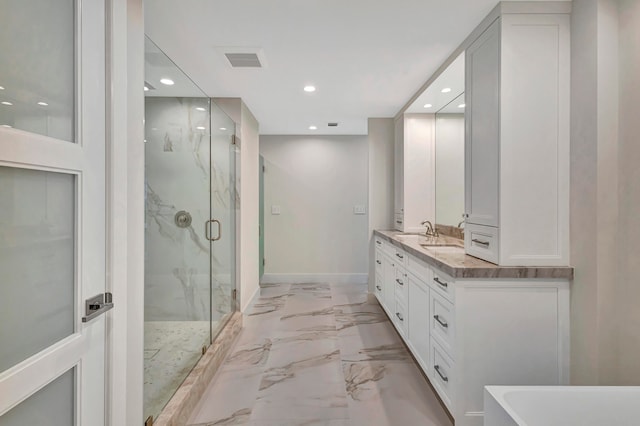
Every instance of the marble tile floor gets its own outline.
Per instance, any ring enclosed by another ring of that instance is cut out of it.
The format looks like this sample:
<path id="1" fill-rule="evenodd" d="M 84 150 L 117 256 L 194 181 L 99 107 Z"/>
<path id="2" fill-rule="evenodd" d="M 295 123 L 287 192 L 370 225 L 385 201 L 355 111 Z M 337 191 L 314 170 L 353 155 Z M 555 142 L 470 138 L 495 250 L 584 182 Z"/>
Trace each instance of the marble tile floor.
<path id="1" fill-rule="evenodd" d="M 144 325 L 144 415 L 146 419 L 150 414 L 156 418 L 195 365 L 202 355 L 202 347 L 209 344 L 210 332 L 208 321 L 146 321 Z"/>
<path id="2" fill-rule="evenodd" d="M 348 426 L 448 426 L 453 424 L 374 297 L 368 294 L 366 285 L 319 284 L 278 284 L 265 286 L 244 320 L 244 327 L 234 348 L 212 381 L 195 410 L 189 424 L 196 426 L 231 425 L 270 426 L 296 426 L 301 425 Z"/>

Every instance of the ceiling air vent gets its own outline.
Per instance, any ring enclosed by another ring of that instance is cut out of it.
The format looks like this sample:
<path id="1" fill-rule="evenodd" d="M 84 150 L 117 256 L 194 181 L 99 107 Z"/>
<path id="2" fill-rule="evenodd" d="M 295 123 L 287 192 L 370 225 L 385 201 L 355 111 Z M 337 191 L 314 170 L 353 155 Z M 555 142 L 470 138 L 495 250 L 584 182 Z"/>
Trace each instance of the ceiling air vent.
<path id="1" fill-rule="evenodd" d="M 338 123 L 336 122 L 329 122 L 328 125 L 330 127 L 337 127 L 338 125 Z"/>
<path id="2" fill-rule="evenodd" d="M 253 53 L 224 53 L 232 67 L 237 68 L 261 68 L 262 66 L 257 54 Z"/>

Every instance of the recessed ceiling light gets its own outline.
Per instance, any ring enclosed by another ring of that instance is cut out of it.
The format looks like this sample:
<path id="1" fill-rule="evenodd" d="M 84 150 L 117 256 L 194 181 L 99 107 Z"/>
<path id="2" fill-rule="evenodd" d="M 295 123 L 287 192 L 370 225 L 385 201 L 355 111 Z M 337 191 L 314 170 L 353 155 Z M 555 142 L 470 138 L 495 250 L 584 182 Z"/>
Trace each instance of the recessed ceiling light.
<path id="1" fill-rule="evenodd" d="M 452 89 L 450 88 L 444 88 L 440 91 L 443 93 L 446 93 L 451 92 Z"/>
<path id="2" fill-rule="evenodd" d="M 148 140 L 144 139 L 144 143 L 147 143 L 147 141 Z"/>
<path id="3" fill-rule="evenodd" d="M 13 103 L 6 101 L 2 101 L 1 104 L 3 105 L 12 106 L 13 104 Z"/>
<path id="4" fill-rule="evenodd" d="M 430 108 L 434 105 L 428 103 L 424 105 L 424 108 Z"/>
<path id="5" fill-rule="evenodd" d="M 147 88 L 146 84 L 144 87 L 144 91 L 146 92 L 150 90 L 148 86 Z"/>
<path id="6" fill-rule="evenodd" d="M 312 125 L 313 126 L 309 126 L 309 130 L 317 130 L 317 127 Z"/>
<path id="7" fill-rule="evenodd" d="M 40 101 L 40 102 L 37 103 L 38 105 L 43 106 L 48 106 L 49 104 L 45 102 Z"/>
<path id="8" fill-rule="evenodd" d="M 219 129 L 219 130 L 224 131 L 228 130 L 226 129 L 228 128 L 222 127 L 220 128 Z"/>
<path id="9" fill-rule="evenodd" d="M 464 103 L 459 105 L 458 104 L 458 108 L 465 108 L 466 104 Z"/>
<path id="10" fill-rule="evenodd" d="M 173 80 L 168 78 L 162 78 L 160 81 L 162 84 L 170 86 L 175 84 Z"/>
<path id="11" fill-rule="evenodd" d="M 199 111 L 206 111 L 206 109 L 202 107 L 196 107 L 195 109 Z"/>
<path id="12" fill-rule="evenodd" d="M 1 126 L 1 127 L 8 128 L 12 128 L 12 126 L 10 125 L 4 124 L 2 125 Z"/>
<path id="13" fill-rule="evenodd" d="M 204 130 L 207 129 L 203 126 L 197 126 L 196 129 L 199 130 Z"/>
<path id="14" fill-rule="evenodd" d="M 0 86 L 0 90 L 4 90 L 6 89 L 2 86 Z"/>
<path id="15" fill-rule="evenodd" d="M 304 91 L 307 92 L 314 92 L 316 91 L 316 87 L 311 85 L 308 85 L 304 87 Z"/>

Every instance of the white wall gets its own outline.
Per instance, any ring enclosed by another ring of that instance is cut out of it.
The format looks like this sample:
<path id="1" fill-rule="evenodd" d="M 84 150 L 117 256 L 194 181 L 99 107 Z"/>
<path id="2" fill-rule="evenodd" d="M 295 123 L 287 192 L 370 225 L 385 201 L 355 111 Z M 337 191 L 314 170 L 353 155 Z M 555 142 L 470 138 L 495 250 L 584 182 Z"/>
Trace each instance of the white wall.
<path id="1" fill-rule="evenodd" d="M 571 248 L 571 263 L 577 269 L 571 295 L 571 347 L 572 361 L 571 380 L 573 384 L 604 385 L 638 384 L 640 380 L 640 366 L 637 361 L 640 356 L 640 311 L 635 307 L 640 297 L 640 288 L 634 266 L 640 254 L 640 214 L 640 176 L 637 165 L 640 160 L 640 146 L 637 142 L 638 131 L 637 104 L 640 99 L 640 55 L 638 51 L 640 40 L 640 3 L 635 0 L 581 0 L 573 3 L 572 35 Z"/>
<path id="2" fill-rule="evenodd" d="M 239 300 L 239 306 L 242 312 L 246 310 L 259 288 L 259 240 L 258 236 L 259 214 L 259 123 L 248 108 L 240 98 L 214 98 L 215 103 L 236 123 L 236 134 L 240 151 L 239 170 L 239 198 L 240 210 L 239 231 L 236 242 L 237 248 L 236 282 Z"/>
<path id="3" fill-rule="evenodd" d="M 368 118 L 368 145 L 369 189 L 369 259 L 372 259 L 375 251 L 372 235 L 373 229 L 394 229 L 394 118 Z M 369 289 L 373 291 L 375 272 L 375 265 L 370 261 L 369 270 Z"/>
<path id="4" fill-rule="evenodd" d="M 350 282 L 365 282 L 368 269 L 368 244 L 369 220 L 367 215 L 354 215 L 354 205 L 368 207 L 368 141 L 366 136 L 260 136 L 260 154 L 264 156 L 266 171 L 264 175 L 265 195 L 265 255 L 266 261 L 264 282 L 281 281 L 303 281 L 326 280 Z M 280 206 L 281 214 L 273 215 L 271 211 L 272 205 Z"/>
<path id="5" fill-rule="evenodd" d="M 465 135 L 465 129 L 464 114 L 453 114 L 445 113 L 436 115 L 435 142 L 435 162 L 436 166 L 435 175 L 435 206 L 436 210 L 435 221 L 440 224 L 455 226 L 462 220 L 462 216 L 465 211 L 464 200 L 465 196 L 464 187 L 465 172 L 464 167 L 465 157 L 464 153 Z"/>

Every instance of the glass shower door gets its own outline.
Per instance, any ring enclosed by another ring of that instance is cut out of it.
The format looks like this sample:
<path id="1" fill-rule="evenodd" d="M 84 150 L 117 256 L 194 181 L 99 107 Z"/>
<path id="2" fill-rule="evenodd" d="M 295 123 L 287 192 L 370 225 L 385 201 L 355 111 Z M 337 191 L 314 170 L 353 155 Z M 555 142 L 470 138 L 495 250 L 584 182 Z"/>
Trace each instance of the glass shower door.
<path id="1" fill-rule="evenodd" d="M 211 284 L 212 312 L 211 333 L 214 338 L 219 332 L 235 310 L 236 256 L 236 210 L 237 206 L 235 146 L 234 144 L 235 124 L 215 103 L 211 101 L 211 196 L 210 201 L 211 219 L 207 228 L 208 236 L 212 242 L 211 249 Z"/>
<path id="2" fill-rule="evenodd" d="M 204 347 L 208 347 L 211 341 L 210 320 L 211 315 L 210 284 L 210 243 L 205 234 L 205 225 L 210 217 L 209 193 L 210 187 L 209 98 L 163 97 L 147 96 L 145 100 L 145 194 L 146 198 L 145 237 L 145 416 L 157 416 L 200 358 Z"/>

